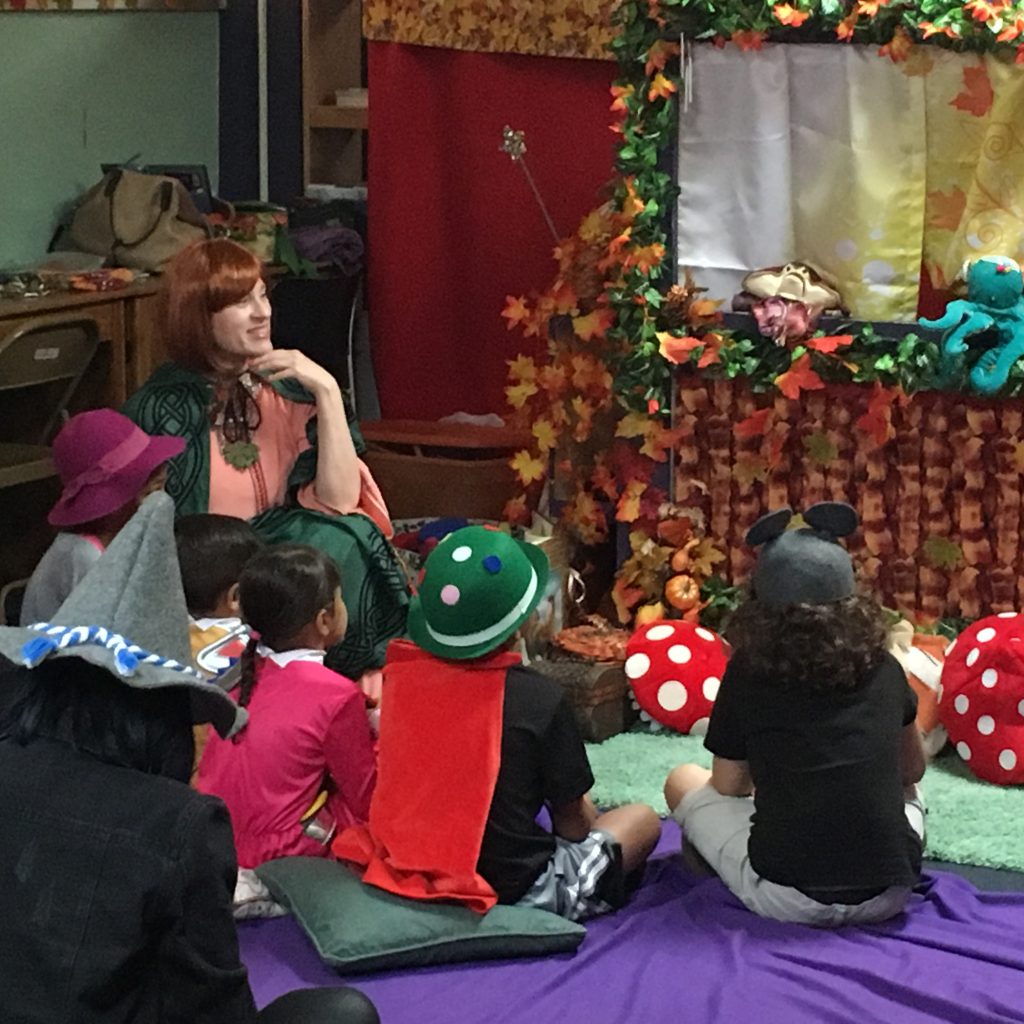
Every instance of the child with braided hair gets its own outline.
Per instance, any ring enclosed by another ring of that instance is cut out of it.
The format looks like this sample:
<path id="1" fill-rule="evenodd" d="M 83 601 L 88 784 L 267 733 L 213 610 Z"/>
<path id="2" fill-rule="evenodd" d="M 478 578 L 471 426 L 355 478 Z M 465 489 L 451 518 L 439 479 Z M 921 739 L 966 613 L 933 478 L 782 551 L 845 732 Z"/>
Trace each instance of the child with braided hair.
<path id="1" fill-rule="evenodd" d="M 240 868 L 253 868 L 273 858 L 291 855 L 327 855 L 335 830 L 365 821 L 376 780 L 376 757 L 364 696 L 354 683 L 323 665 L 325 652 L 343 637 L 348 622 L 337 567 L 330 557 L 310 545 L 282 544 L 266 548 L 247 562 L 238 585 L 243 618 L 255 632 L 242 657 L 240 682 L 233 694 L 250 715 L 247 727 L 230 741 L 211 736 L 200 762 L 196 783 L 199 790 L 222 798 L 231 813 Z"/>

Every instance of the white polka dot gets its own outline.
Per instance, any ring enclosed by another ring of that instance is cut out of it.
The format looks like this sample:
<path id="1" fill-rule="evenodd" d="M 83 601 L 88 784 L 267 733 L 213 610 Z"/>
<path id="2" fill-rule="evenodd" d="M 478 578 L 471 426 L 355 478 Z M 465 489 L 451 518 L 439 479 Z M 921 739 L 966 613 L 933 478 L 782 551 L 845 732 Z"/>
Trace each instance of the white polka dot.
<path id="1" fill-rule="evenodd" d="M 992 716 L 984 715 L 977 720 L 977 728 L 980 734 L 985 735 L 990 735 L 994 732 L 995 726 L 995 722 Z"/>
<path id="2" fill-rule="evenodd" d="M 715 639 L 715 635 L 709 631 L 699 626 L 695 631 L 697 636 L 707 641 L 712 641 Z"/>
<path id="3" fill-rule="evenodd" d="M 710 717 L 703 717 L 694 722 L 690 729 L 690 734 L 697 735 L 705 735 L 709 725 Z"/>
<path id="4" fill-rule="evenodd" d="M 666 624 L 662 624 L 651 627 L 646 634 L 646 639 L 653 641 L 657 641 L 667 639 L 673 635 L 674 631 L 673 626 Z"/>
<path id="5" fill-rule="evenodd" d="M 1017 757 L 1014 751 L 1010 749 L 1005 749 L 1000 752 L 998 760 L 1000 767 L 1007 771 L 1011 771 L 1016 767 L 1017 761 Z"/>
<path id="6" fill-rule="evenodd" d="M 451 556 L 452 560 L 456 562 L 463 562 L 469 559 L 472 555 L 472 548 L 466 545 L 462 545 L 453 550 Z"/>
<path id="7" fill-rule="evenodd" d="M 850 260 L 855 258 L 858 252 L 858 248 L 855 242 L 850 239 L 842 239 L 836 243 L 834 250 L 837 257 L 841 260 Z"/>
<path id="8" fill-rule="evenodd" d="M 688 695 L 685 687 L 681 682 L 673 680 L 662 683 L 657 692 L 657 700 L 660 707 L 669 712 L 677 711 L 685 705 Z"/>
<path id="9" fill-rule="evenodd" d="M 959 756 L 965 761 L 969 761 L 971 757 L 971 751 L 969 747 L 965 742 L 961 741 L 956 744 L 956 750 Z"/>
<path id="10" fill-rule="evenodd" d="M 712 676 L 705 679 L 702 685 L 702 691 L 705 698 L 709 701 L 714 701 L 717 695 L 720 685 L 720 679 L 716 677 Z"/>
<path id="11" fill-rule="evenodd" d="M 960 714 L 965 714 L 969 708 L 969 700 L 967 696 L 962 693 L 955 698 L 954 703 L 955 710 Z"/>
<path id="12" fill-rule="evenodd" d="M 977 648 L 973 648 L 967 655 L 965 661 L 966 666 L 970 667 L 974 665 L 980 656 L 980 650 Z"/>
<path id="13" fill-rule="evenodd" d="M 987 688 L 991 688 L 995 686 L 998 680 L 998 674 L 995 669 L 989 668 L 982 673 L 981 679 L 982 685 Z"/>
<path id="14" fill-rule="evenodd" d="M 997 617 L 1004 619 L 1012 618 L 1016 618 L 1019 613 L 1014 611 L 999 613 Z"/>
<path id="15" fill-rule="evenodd" d="M 992 640 L 996 635 L 996 630 L 991 627 L 986 627 L 978 632 L 976 638 L 979 643 L 986 643 Z"/>
<path id="16" fill-rule="evenodd" d="M 669 660 L 677 664 L 686 664 L 692 659 L 692 653 L 690 648 L 682 644 L 677 644 L 670 647 L 667 653 Z"/>
<path id="17" fill-rule="evenodd" d="M 637 653 L 630 656 L 625 663 L 625 673 L 629 679 L 634 680 L 643 676 L 650 669 L 650 658 L 645 654 L 641 653 Z"/>
<path id="18" fill-rule="evenodd" d="M 1018 704 L 1017 708 L 1020 715 L 1024 718 L 1024 698 Z"/>

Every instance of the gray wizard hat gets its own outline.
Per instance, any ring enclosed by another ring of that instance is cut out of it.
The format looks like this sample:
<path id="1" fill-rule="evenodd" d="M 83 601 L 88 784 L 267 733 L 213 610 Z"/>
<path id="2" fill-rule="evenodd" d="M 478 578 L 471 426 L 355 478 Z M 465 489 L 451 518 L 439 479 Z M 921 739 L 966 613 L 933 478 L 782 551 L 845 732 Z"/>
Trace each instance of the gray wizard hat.
<path id="1" fill-rule="evenodd" d="M 798 604 L 819 605 L 836 602 L 852 595 L 855 588 L 854 572 L 849 554 L 837 539 L 852 534 L 858 526 L 857 512 L 849 505 L 839 502 L 822 502 L 812 506 L 802 514 L 806 527 L 787 529 L 794 513 L 787 507 L 768 513 L 756 522 L 747 533 L 746 542 L 753 546 L 763 546 L 751 578 L 751 589 L 756 599 L 771 607 L 783 608 Z"/>
<path id="2" fill-rule="evenodd" d="M 186 688 L 190 697 L 194 723 L 211 722 L 223 738 L 231 735 L 244 726 L 247 716 L 217 683 L 209 682 L 192 667 L 187 612 L 173 532 L 174 503 L 160 491 L 146 498 L 138 510 L 54 615 L 52 622 L 20 627 L 0 627 L 0 653 L 15 664 L 33 668 L 51 658 L 78 657 L 104 668 L 126 685 L 139 689 Z"/>

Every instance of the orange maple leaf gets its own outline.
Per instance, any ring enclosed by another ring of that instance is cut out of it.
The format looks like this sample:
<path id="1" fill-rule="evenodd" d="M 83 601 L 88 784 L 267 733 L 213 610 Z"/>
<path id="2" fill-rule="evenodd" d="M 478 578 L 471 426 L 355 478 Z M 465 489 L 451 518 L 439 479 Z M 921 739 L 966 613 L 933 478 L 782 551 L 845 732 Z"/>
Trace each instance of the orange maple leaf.
<path id="1" fill-rule="evenodd" d="M 990 81 L 987 68 L 983 63 L 975 66 L 964 68 L 963 73 L 964 89 L 949 104 L 976 117 L 984 117 L 991 109 L 994 98 L 993 88 Z"/>
<path id="2" fill-rule="evenodd" d="M 509 368 L 508 375 L 509 380 L 513 381 L 526 380 L 535 380 L 537 369 L 533 358 L 520 353 L 514 360 L 507 360 L 506 362 Z"/>
<path id="3" fill-rule="evenodd" d="M 677 85 L 660 71 L 654 77 L 648 90 L 647 96 L 648 101 L 652 102 L 656 99 L 668 99 L 671 95 L 677 91 Z"/>
<path id="4" fill-rule="evenodd" d="M 963 6 L 965 11 L 970 12 L 974 21 L 985 22 L 1001 17 L 1008 5 L 1002 0 L 993 3 L 988 0 L 968 0 Z"/>
<path id="5" fill-rule="evenodd" d="M 647 482 L 640 480 L 631 480 L 626 486 L 616 506 L 616 519 L 621 522 L 634 522 L 640 514 L 641 499 L 648 486 Z"/>
<path id="6" fill-rule="evenodd" d="M 600 461 L 595 467 L 591 475 L 590 481 L 593 488 L 602 493 L 610 500 L 615 500 L 618 496 L 618 486 L 614 476 L 604 462 Z"/>
<path id="7" fill-rule="evenodd" d="M 855 422 L 856 427 L 870 434 L 878 446 L 884 445 L 895 434 L 891 418 L 892 405 L 903 397 L 900 388 L 887 389 L 876 381 L 865 412 Z"/>
<path id="8" fill-rule="evenodd" d="M 677 365 L 688 361 L 692 352 L 703 343 L 702 339 L 694 336 L 677 337 L 667 332 L 658 332 L 659 350 L 661 356 L 671 363 Z"/>
<path id="9" fill-rule="evenodd" d="M 629 254 L 623 265 L 627 267 L 634 266 L 644 274 L 648 274 L 662 262 L 665 254 L 665 247 L 662 243 L 654 242 L 647 246 L 638 247 Z"/>
<path id="10" fill-rule="evenodd" d="M 773 410 L 770 406 L 757 411 L 733 426 L 733 433 L 736 438 L 743 439 L 761 436 L 766 433 L 769 427 Z"/>
<path id="11" fill-rule="evenodd" d="M 1017 39 L 1024 31 L 1024 19 L 1019 18 L 1006 26 L 997 36 L 997 41 L 1002 42 L 1008 42 Z"/>
<path id="12" fill-rule="evenodd" d="M 810 366 L 810 353 L 806 352 L 793 363 L 789 370 L 779 375 L 774 382 L 779 391 L 791 399 L 797 399 L 802 391 L 823 389 L 825 385 L 819 376 Z"/>
<path id="13" fill-rule="evenodd" d="M 567 385 L 567 372 L 564 366 L 547 365 L 541 367 L 537 378 L 538 382 L 547 395 L 553 398 L 563 393 Z"/>
<path id="14" fill-rule="evenodd" d="M 530 318 L 530 312 L 526 304 L 525 298 L 508 295 L 506 298 L 506 306 L 500 315 L 508 320 L 507 329 L 511 330 L 516 326 Z"/>
<path id="15" fill-rule="evenodd" d="M 521 483 L 526 486 L 537 480 L 541 480 L 544 476 L 546 471 L 545 461 L 526 449 L 522 449 L 514 455 L 509 464 L 516 473 Z"/>
<path id="16" fill-rule="evenodd" d="M 878 52 L 879 56 L 888 56 L 895 64 L 907 59 L 914 46 L 913 40 L 902 27 L 897 27 L 890 42 L 879 48 Z"/>
<path id="17" fill-rule="evenodd" d="M 680 43 L 659 39 L 649 48 L 645 68 L 645 76 L 649 78 L 654 72 L 664 69 L 669 58 L 679 54 L 680 50 Z"/>
<path id="18" fill-rule="evenodd" d="M 798 27 L 804 23 L 810 16 L 809 12 L 799 10 L 788 3 L 775 4 L 772 9 L 775 18 L 782 24 L 794 27 Z"/>
<path id="19" fill-rule="evenodd" d="M 857 12 L 853 11 L 850 15 L 838 23 L 836 30 L 837 37 L 842 41 L 847 42 L 853 38 L 858 17 Z"/>
<path id="20" fill-rule="evenodd" d="M 576 335 L 581 341 L 590 341 L 594 339 L 603 339 L 608 329 L 615 323 L 616 317 L 615 311 L 607 307 L 598 307 L 586 315 L 573 318 L 573 328 Z"/>
<path id="21" fill-rule="evenodd" d="M 806 347 L 824 354 L 832 354 L 838 349 L 850 345 L 853 341 L 853 335 L 835 335 L 810 338 L 805 343 Z"/>
<path id="22" fill-rule="evenodd" d="M 642 587 L 628 585 L 621 576 L 616 581 L 612 588 L 611 595 L 618 619 L 620 624 L 625 624 L 630 621 L 632 608 L 647 596 Z"/>
<path id="23" fill-rule="evenodd" d="M 577 418 L 573 431 L 573 438 L 579 442 L 586 441 L 592 430 L 595 410 L 592 404 L 582 397 L 578 395 L 572 399 L 571 407 Z"/>
<path id="24" fill-rule="evenodd" d="M 929 227 L 942 230 L 955 231 L 959 228 L 966 206 L 967 199 L 965 194 L 959 187 L 955 187 L 947 194 L 937 190 L 926 195 L 928 223 Z"/>
<path id="25" fill-rule="evenodd" d="M 692 300 L 688 308 L 687 319 L 692 324 L 716 323 L 721 321 L 721 314 L 717 311 L 722 304 L 722 300 L 716 300 L 704 298 Z"/>
<path id="26" fill-rule="evenodd" d="M 854 9 L 858 16 L 864 16 L 869 18 L 873 18 L 877 16 L 879 8 L 887 4 L 889 0 L 858 0 Z"/>
<path id="27" fill-rule="evenodd" d="M 720 362 L 719 351 L 722 343 L 722 339 L 720 335 L 713 333 L 709 333 L 702 339 L 704 343 L 705 347 L 697 363 L 697 367 L 702 369 Z"/>
<path id="28" fill-rule="evenodd" d="M 958 33 L 949 25 L 941 26 L 929 21 L 920 21 L 917 26 L 922 33 L 922 38 L 926 40 L 932 36 L 939 34 L 947 36 L 949 38 L 957 38 Z"/>
<path id="29" fill-rule="evenodd" d="M 627 112 L 627 101 L 635 92 L 635 87 L 631 84 L 624 86 L 613 84 L 610 90 L 614 100 L 610 106 L 610 110 L 614 112 Z"/>
<path id="30" fill-rule="evenodd" d="M 751 30 L 737 30 L 731 35 L 731 40 L 740 50 L 745 52 L 752 51 L 761 51 L 767 33 Z"/>
<path id="31" fill-rule="evenodd" d="M 530 521 L 530 512 L 527 506 L 525 495 L 518 495 L 507 502 L 504 507 L 502 515 L 503 520 L 513 525 L 527 525 Z"/>

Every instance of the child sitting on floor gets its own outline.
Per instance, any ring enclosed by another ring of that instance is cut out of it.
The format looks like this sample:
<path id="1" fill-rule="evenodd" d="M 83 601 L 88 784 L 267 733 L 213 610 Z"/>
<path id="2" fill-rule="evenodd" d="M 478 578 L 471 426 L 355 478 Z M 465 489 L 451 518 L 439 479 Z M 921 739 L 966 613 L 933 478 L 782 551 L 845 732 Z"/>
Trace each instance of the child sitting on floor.
<path id="1" fill-rule="evenodd" d="M 638 803 L 599 814 L 588 796 L 594 778 L 572 712 L 559 685 L 530 669 L 508 648 L 544 593 L 549 566 L 542 550 L 485 527 L 469 527 L 448 535 L 428 557 L 420 591 L 410 606 L 409 632 L 414 643 L 392 641 L 385 666 L 380 749 L 381 776 L 367 825 L 340 834 L 332 849 L 340 858 L 366 867 L 363 881 L 411 898 L 457 900 L 482 913 L 498 902 L 541 908 L 577 921 L 619 907 L 625 901 L 625 876 L 642 867 L 661 833 L 654 810 Z M 544 806 L 549 810 L 553 832 L 535 820 Z"/>
<path id="2" fill-rule="evenodd" d="M 366 820 L 376 779 L 376 758 L 362 692 L 352 682 L 324 666 L 324 652 L 344 636 L 347 618 L 337 566 L 323 551 L 304 545 L 282 544 L 263 549 L 248 561 L 239 583 L 242 616 L 255 632 L 243 655 L 237 700 L 249 713 L 248 726 L 231 741 L 211 735 L 199 764 L 196 785 L 200 791 L 221 797 L 230 811 L 240 867 L 252 869 L 273 858 L 291 855 L 325 856 L 336 829 Z"/>
<path id="3" fill-rule="evenodd" d="M 175 535 L 184 591 L 190 617 L 190 638 L 193 660 L 206 677 L 216 677 L 238 662 L 250 638 L 248 629 L 240 617 L 239 581 L 246 564 L 264 545 L 250 523 L 236 517 L 214 514 L 196 514 L 182 517 L 175 522 Z"/>
<path id="4" fill-rule="evenodd" d="M 48 515 L 48 522 L 60 531 L 33 573 L 25 591 L 20 618 L 22 626 L 49 620 L 133 515 L 146 495 L 164 488 L 168 460 L 183 452 L 185 442 L 182 437 L 148 435 L 126 417 L 109 408 L 84 412 L 71 418 L 53 440 L 52 457 L 63 486 L 62 493 Z"/>
<path id="5" fill-rule="evenodd" d="M 789 508 L 767 515 L 749 530 L 747 543 L 764 546 L 752 576 L 752 596 L 737 611 L 725 634 L 734 648 L 713 708 L 704 745 L 715 755 L 711 772 L 690 763 L 673 769 L 664 786 L 667 804 L 692 845 L 744 904 L 760 916 L 826 927 L 882 921 L 901 913 L 919 876 L 924 836 L 924 810 L 917 785 L 926 765 L 915 720 L 916 699 L 898 662 L 887 651 L 887 627 L 881 609 L 873 601 L 856 595 L 851 557 L 836 541 L 856 529 L 857 515 L 847 504 L 821 503 L 803 514 L 809 527 L 788 531 Z"/>

